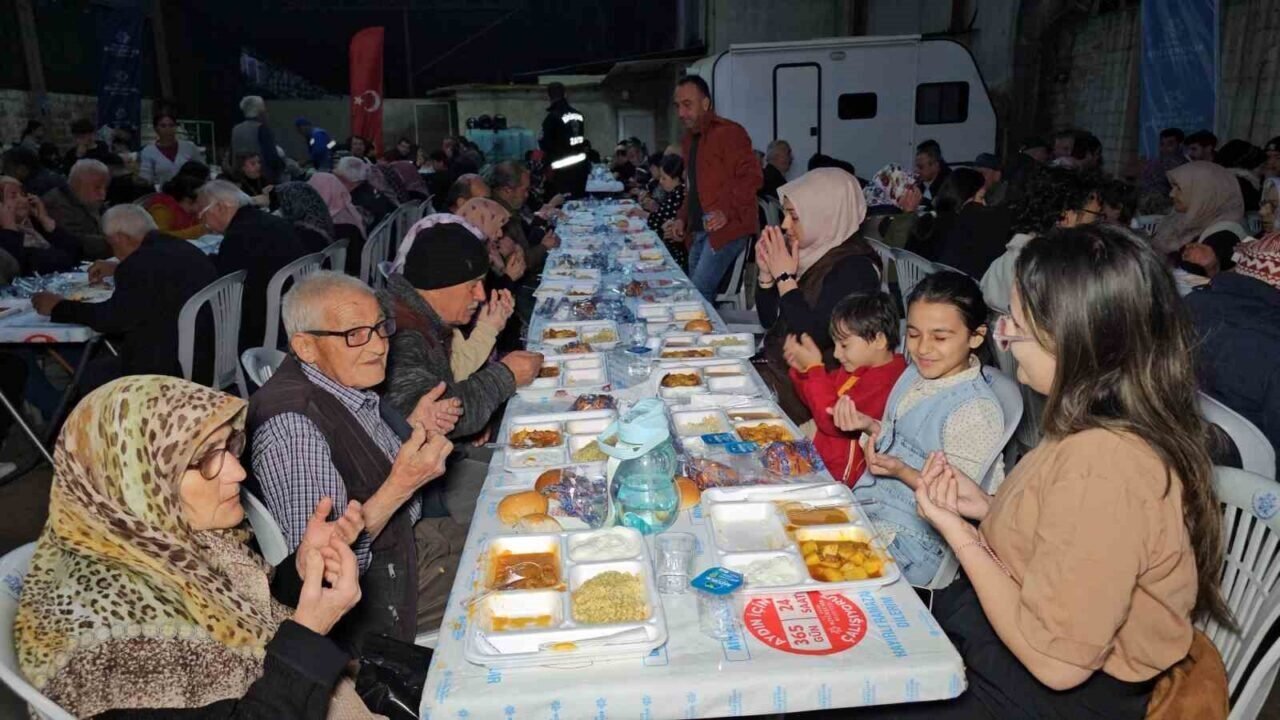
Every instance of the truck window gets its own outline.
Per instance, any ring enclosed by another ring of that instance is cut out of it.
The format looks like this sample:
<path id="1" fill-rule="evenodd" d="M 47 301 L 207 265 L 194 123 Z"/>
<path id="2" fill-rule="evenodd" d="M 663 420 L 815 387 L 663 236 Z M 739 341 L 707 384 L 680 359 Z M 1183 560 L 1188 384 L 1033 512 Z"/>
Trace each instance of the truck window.
<path id="1" fill-rule="evenodd" d="M 876 117 L 878 102 L 876 93 L 848 93 L 839 95 L 837 106 L 838 118 L 842 120 L 849 120 L 870 119 Z"/>
<path id="2" fill-rule="evenodd" d="M 915 121 L 917 125 L 964 123 L 967 119 L 969 100 L 969 84 L 965 82 L 940 82 L 919 84 L 916 90 Z"/>

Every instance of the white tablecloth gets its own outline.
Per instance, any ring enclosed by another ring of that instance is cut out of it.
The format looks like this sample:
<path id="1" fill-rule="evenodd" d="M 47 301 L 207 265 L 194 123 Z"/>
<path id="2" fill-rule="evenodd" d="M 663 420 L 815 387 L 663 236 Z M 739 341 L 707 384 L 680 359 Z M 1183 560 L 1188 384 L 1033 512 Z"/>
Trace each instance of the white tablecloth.
<path id="1" fill-rule="evenodd" d="M 487 539 L 510 531 L 496 519 L 496 506 L 503 496 L 526 486 L 514 486 L 501 469 L 504 455 L 498 451 L 479 501 L 421 702 L 420 715 L 425 720 L 452 718 L 544 718 L 560 720 L 619 718 L 716 718 L 947 699 L 958 696 L 966 687 L 962 659 L 906 581 L 872 591 L 827 594 L 831 598 L 774 596 L 740 609 L 738 635 L 720 643 L 699 632 L 694 594 L 662 596 L 670 640 L 644 660 L 623 660 L 573 668 L 491 669 L 470 664 L 462 656 L 467 622 L 463 604 L 480 584 L 480 552 Z M 672 530 L 694 533 L 699 542 L 696 573 L 713 564 L 700 506 L 683 513 Z M 562 410 L 567 403 L 534 404 L 513 399 L 506 418 L 530 412 Z M 537 337 L 541 323 L 535 319 L 528 337 Z M 607 277 L 603 287 L 618 286 L 617 280 Z M 713 324 L 724 327 L 712 311 Z"/>

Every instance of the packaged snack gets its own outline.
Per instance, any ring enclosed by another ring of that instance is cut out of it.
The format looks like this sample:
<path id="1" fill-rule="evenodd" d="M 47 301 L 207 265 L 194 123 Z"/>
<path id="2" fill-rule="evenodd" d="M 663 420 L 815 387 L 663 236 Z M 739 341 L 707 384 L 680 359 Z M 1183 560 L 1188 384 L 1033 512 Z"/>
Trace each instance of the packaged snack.
<path id="1" fill-rule="evenodd" d="M 578 397 L 571 406 L 570 410 L 575 412 L 580 411 L 611 409 L 616 409 L 616 404 L 613 397 L 609 395 L 599 394 L 583 394 Z"/>
<path id="2" fill-rule="evenodd" d="M 806 440 L 796 441 L 772 442 L 762 451 L 760 459 L 766 469 L 778 475 L 795 477 L 825 470 L 825 466 L 812 442 Z"/>

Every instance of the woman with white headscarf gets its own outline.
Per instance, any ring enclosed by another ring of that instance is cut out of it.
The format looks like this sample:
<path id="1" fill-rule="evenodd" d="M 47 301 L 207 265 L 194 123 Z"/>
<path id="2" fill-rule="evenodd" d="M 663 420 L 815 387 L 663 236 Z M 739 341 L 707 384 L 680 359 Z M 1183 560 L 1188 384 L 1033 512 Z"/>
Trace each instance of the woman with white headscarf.
<path id="1" fill-rule="evenodd" d="M 762 360 L 756 362 L 758 370 L 777 394 L 780 405 L 796 423 L 806 422 L 812 415 L 793 389 L 782 349 L 789 334 L 804 343 L 806 334 L 821 353 L 827 368 L 836 366 L 828 323 L 833 308 L 843 297 L 856 292 L 879 292 L 882 268 L 875 252 L 858 231 L 867 213 L 863 191 L 854 177 L 840 168 L 818 168 L 778 189 L 784 212 L 782 227 L 766 226 L 756 247 L 756 258 L 759 269 L 759 289 L 755 295 L 760 323 L 767 329 Z"/>
<path id="2" fill-rule="evenodd" d="M 1232 267 L 1231 258 L 1235 245 L 1245 236 L 1243 199 L 1236 177 L 1228 170 L 1214 163 L 1199 161 L 1185 164 L 1168 172 L 1174 209 L 1156 228 L 1153 242 L 1156 249 L 1164 253 L 1179 253 L 1185 270 L 1208 277 Z"/>

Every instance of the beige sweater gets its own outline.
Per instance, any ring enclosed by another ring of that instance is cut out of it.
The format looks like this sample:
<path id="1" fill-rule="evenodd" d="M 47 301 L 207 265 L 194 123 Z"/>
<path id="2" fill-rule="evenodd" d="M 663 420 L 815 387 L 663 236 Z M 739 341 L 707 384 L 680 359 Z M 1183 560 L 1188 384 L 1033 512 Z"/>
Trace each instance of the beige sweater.
<path id="1" fill-rule="evenodd" d="M 454 328 L 451 349 L 450 364 L 455 380 L 460 382 L 482 367 L 488 360 L 497 341 L 497 332 L 485 323 L 477 323 L 472 330 L 469 338 L 464 336 L 460 330 Z"/>

